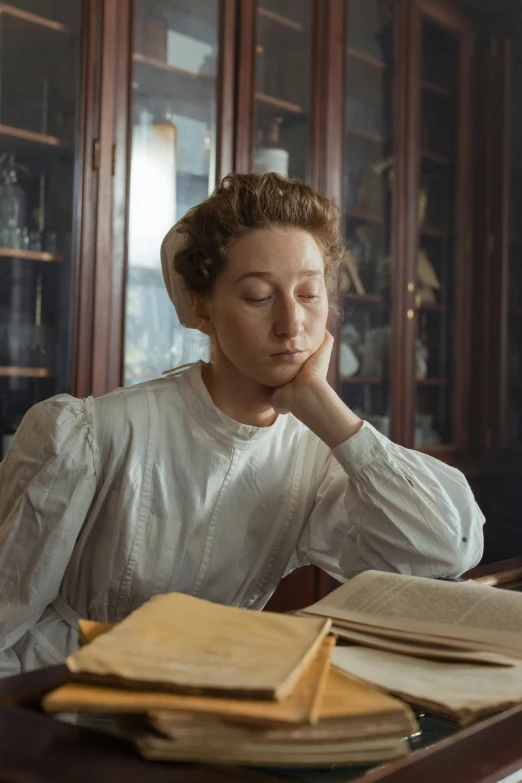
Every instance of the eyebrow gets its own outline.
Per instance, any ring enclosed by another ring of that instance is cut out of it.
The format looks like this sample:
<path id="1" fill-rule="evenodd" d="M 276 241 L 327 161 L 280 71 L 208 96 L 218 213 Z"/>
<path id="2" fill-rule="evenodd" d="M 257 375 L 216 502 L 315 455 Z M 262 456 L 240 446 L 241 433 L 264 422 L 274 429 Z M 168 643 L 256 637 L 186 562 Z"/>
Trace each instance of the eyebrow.
<path id="1" fill-rule="evenodd" d="M 269 278 L 272 276 L 270 272 L 249 272 L 240 276 L 235 282 L 237 284 L 246 278 L 251 277 L 264 279 Z M 300 275 L 310 277 L 317 276 L 323 276 L 324 272 L 318 269 L 308 269 L 302 271 Z"/>

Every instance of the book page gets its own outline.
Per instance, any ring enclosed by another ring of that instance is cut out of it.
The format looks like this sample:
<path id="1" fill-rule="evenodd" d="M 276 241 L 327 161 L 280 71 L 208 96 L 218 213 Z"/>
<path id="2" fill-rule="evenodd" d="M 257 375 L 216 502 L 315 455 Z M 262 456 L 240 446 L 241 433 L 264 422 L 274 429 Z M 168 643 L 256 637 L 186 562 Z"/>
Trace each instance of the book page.
<path id="1" fill-rule="evenodd" d="M 491 714 L 516 705 L 522 702 L 522 664 L 511 668 L 461 663 L 448 663 L 410 657 L 395 653 L 355 647 L 335 647 L 332 657 L 333 665 L 353 676 L 403 698 L 413 704 L 457 719 L 462 726 L 480 716 Z"/>
<path id="2" fill-rule="evenodd" d="M 522 594 L 496 589 L 472 582 L 455 583 L 376 571 L 367 571 L 358 575 L 312 606 L 305 609 L 305 613 L 328 616 L 347 625 L 354 624 L 360 631 L 380 628 L 401 631 L 412 636 L 421 635 L 424 639 L 455 640 L 468 643 L 471 649 L 484 649 L 522 659 Z"/>
<path id="3" fill-rule="evenodd" d="M 386 650 L 412 656 L 447 661 L 462 661 L 474 663 L 484 663 L 494 665 L 510 666 L 514 664 L 514 659 L 496 653 L 483 650 L 469 650 L 409 639 L 403 642 L 397 638 L 387 637 L 333 625 L 331 631 L 341 638 L 360 645 L 378 649 Z"/>

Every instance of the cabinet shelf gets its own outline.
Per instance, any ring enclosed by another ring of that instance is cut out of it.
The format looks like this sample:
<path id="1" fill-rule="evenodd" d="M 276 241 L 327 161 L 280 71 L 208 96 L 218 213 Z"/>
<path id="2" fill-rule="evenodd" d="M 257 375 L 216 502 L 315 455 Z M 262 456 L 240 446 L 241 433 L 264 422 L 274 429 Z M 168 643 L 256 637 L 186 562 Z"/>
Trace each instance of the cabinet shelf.
<path id="1" fill-rule="evenodd" d="M 15 139 L 25 143 L 60 148 L 69 148 L 70 146 L 67 142 L 57 137 L 7 125 L 0 124 L 0 139 L 4 138 Z"/>
<path id="2" fill-rule="evenodd" d="M 214 79 L 213 75 L 202 74 L 177 67 L 169 64 L 162 60 L 156 58 L 150 57 L 138 52 L 133 52 L 133 61 L 139 63 L 145 64 L 153 68 L 183 77 L 187 79 L 195 80 L 206 79 Z"/>
<path id="3" fill-rule="evenodd" d="M 385 139 L 383 134 L 376 132 L 362 130 L 358 128 L 351 126 L 347 126 L 346 130 L 348 134 L 372 141 L 378 143 L 384 143 Z"/>
<path id="4" fill-rule="evenodd" d="M 448 156 L 443 155 L 431 152 L 427 150 L 422 150 L 421 154 L 422 158 L 441 165 L 450 166 L 453 162 L 452 158 Z"/>
<path id="5" fill-rule="evenodd" d="M 361 385 L 382 385 L 387 379 L 377 377 L 367 376 L 359 376 L 340 376 L 340 382 L 343 384 L 348 384 L 352 385 L 356 384 Z"/>
<path id="6" fill-rule="evenodd" d="M 359 211 L 357 210 L 349 209 L 345 211 L 345 215 L 349 218 L 357 220 L 369 222 L 377 224 L 381 224 L 383 222 L 379 216 Z"/>
<path id="7" fill-rule="evenodd" d="M 299 115 L 304 114 L 304 110 L 302 106 L 279 98 L 262 93 L 256 92 L 255 94 L 255 98 L 257 102 L 266 106 L 274 107 L 280 110 L 280 111 Z"/>
<path id="8" fill-rule="evenodd" d="M 37 378 L 48 378 L 53 376 L 53 371 L 48 368 L 19 367 L 13 366 L 0 366 L 0 377 L 14 377 Z"/>
<path id="9" fill-rule="evenodd" d="M 453 93 L 449 90 L 442 87 L 435 83 L 428 81 L 423 81 L 421 84 L 423 90 L 440 96 L 449 99 L 453 98 Z"/>
<path id="10" fill-rule="evenodd" d="M 258 6 L 257 11 L 258 16 L 262 17 L 283 26 L 298 32 L 303 32 L 304 28 L 302 24 L 292 19 L 267 9 Z"/>
<path id="11" fill-rule="evenodd" d="M 382 70 L 386 69 L 387 65 L 384 61 L 367 54 L 359 50 L 348 47 L 347 52 L 348 56 L 366 63 L 367 64 Z"/>
<path id="12" fill-rule="evenodd" d="M 43 251 L 35 251 L 20 249 L 4 248 L 0 247 L 0 258 L 13 258 L 47 262 L 61 262 L 64 258 L 59 255 Z"/>
<path id="13" fill-rule="evenodd" d="M 32 24 L 38 25 L 45 28 L 60 32 L 68 33 L 71 30 L 65 25 L 52 19 L 30 12 L 17 8 L 6 3 L 0 2 L 0 16 L 2 14 L 17 18 Z"/>
<path id="14" fill-rule="evenodd" d="M 208 122 L 209 111 L 215 86 L 215 77 L 211 74 L 201 74 L 170 65 L 162 60 L 150 57 L 135 51 L 132 56 L 134 68 L 133 88 L 138 95 L 145 96 L 147 106 L 151 96 L 156 97 L 167 98 L 172 101 L 174 110 L 179 114 L 200 121 Z"/>

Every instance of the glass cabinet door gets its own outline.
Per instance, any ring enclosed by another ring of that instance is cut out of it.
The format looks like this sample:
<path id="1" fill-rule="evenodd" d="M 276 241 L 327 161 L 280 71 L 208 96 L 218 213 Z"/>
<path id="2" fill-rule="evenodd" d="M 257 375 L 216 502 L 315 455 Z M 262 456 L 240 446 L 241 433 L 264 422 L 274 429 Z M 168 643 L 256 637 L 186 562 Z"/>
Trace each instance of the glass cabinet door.
<path id="1" fill-rule="evenodd" d="M 458 173 L 458 123 L 460 35 L 425 18 L 422 22 L 422 57 L 420 111 L 421 127 L 420 150 L 420 176 L 418 200 L 419 246 L 416 262 L 416 300 L 417 336 L 415 356 L 416 403 L 414 445 L 418 449 L 454 443 L 455 349 L 455 315 L 459 304 L 456 300 L 458 231 L 456 194 Z"/>
<path id="2" fill-rule="evenodd" d="M 347 5 L 347 28 L 344 165 L 343 222 L 348 251 L 342 264 L 340 277 L 342 317 L 339 336 L 338 370 L 341 395 L 346 404 L 385 435 L 390 436 L 391 335 L 394 266 L 393 249 L 394 190 L 395 186 L 394 69 L 395 62 L 394 41 L 394 3 L 384 3 L 379 0 L 348 0 Z"/>
<path id="3" fill-rule="evenodd" d="M 128 385 L 156 377 L 166 370 L 208 356 L 208 341 L 199 332 L 181 327 L 165 289 L 161 270 L 160 247 L 164 235 L 189 209 L 205 199 L 214 188 L 216 179 L 216 108 L 220 1 L 212 0 L 136 0 L 133 13 L 132 138 L 131 146 L 128 239 L 128 273 L 126 299 L 124 366 L 124 383 Z"/>
<path id="4" fill-rule="evenodd" d="M 507 445 L 518 446 L 522 445 L 522 224 L 520 217 L 522 210 L 522 42 L 514 39 L 511 44 L 511 67 L 510 82 L 512 90 L 510 112 L 511 125 L 510 132 L 510 202 L 511 206 L 509 218 L 508 325 L 507 335 L 508 339 L 506 362 L 508 379 L 505 402 L 504 441 Z"/>
<path id="5" fill-rule="evenodd" d="M 310 107 L 311 101 L 313 0 L 260 0 L 257 4 L 255 55 L 255 80 L 252 170 L 257 171 L 274 171 L 284 176 L 295 177 L 305 181 L 310 181 Z"/>
<path id="6" fill-rule="evenodd" d="M 26 410 L 35 403 L 70 388 L 72 336 L 74 332 L 74 262 L 76 255 L 75 218 L 77 207 L 77 170 L 79 162 L 79 130 L 82 0 L 14 0 L 0 5 L 0 460 Z"/>

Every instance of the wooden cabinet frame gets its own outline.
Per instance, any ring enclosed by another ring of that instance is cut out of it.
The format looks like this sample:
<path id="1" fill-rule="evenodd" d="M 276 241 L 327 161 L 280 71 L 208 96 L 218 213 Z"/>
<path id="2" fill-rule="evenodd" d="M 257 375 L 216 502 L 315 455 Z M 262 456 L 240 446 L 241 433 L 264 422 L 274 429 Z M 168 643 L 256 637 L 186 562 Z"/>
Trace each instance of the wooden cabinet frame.
<path id="1" fill-rule="evenodd" d="M 454 328 L 454 385 L 453 426 L 454 440 L 453 444 L 425 449 L 432 455 L 451 462 L 457 461 L 469 450 L 469 401 L 471 385 L 470 358 L 471 303 L 472 211 L 471 145 L 472 81 L 472 59 L 474 55 L 474 29 L 469 16 L 435 0 L 410 0 L 410 13 L 406 25 L 409 48 L 407 59 L 408 84 L 407 90 L 406 134 L 408 150 L 406 157 L 405 207 L 403 217 L 405 224 L 405 274 L 407 282 L 415 282 L 419 235 L 417 212 L 417 201 L 420 178 L 421 144 L 420 146 L 422 27 L 423 19 L 434 22 L 461 36 L 459 70 L 458 133 L 456 157 L 458 165 L 455 203 L 457 207 L 454 256 L 456 293 L 455 300 L 458 304 Z M 402 428 L 397 439 L 409 447 L 413 445 L 414 417 L 406 413 L 415 411 L 415 353 L 416 321 L 406 318 L 406 310 L 414 307 L 414 294 L 409 295 L 405 285 L 406 302 L 403 311 L 405 319 L 401 339 L 405 354 L 404 386 L 401 395 L 403 409 Z"/>
<path id="2" fill-rule="evenodd" d="M 94 143 L 99 136 L 101 76 L 101 43 L 99 32 L 103 25 L 103 0 L 91 0 L 84 3 L 82 23 L 83 32 L 82 53 L 82 78 L 81 89 L 83 98 L 80 114 L 80 163 L 77 183 L 78 191 L 76 216 L 76 274 L 75 309 L 76 313 L 71 380 L 71 390 L 73 395 L 84 396 L 91 393 L 92 385 L 94 342 L 93 326 L 94 322 L 93 304 L 95 287 L 96 239 L 97 232 L 96 219 L 99 173 L 95 171 L 94 158 Z"/>

